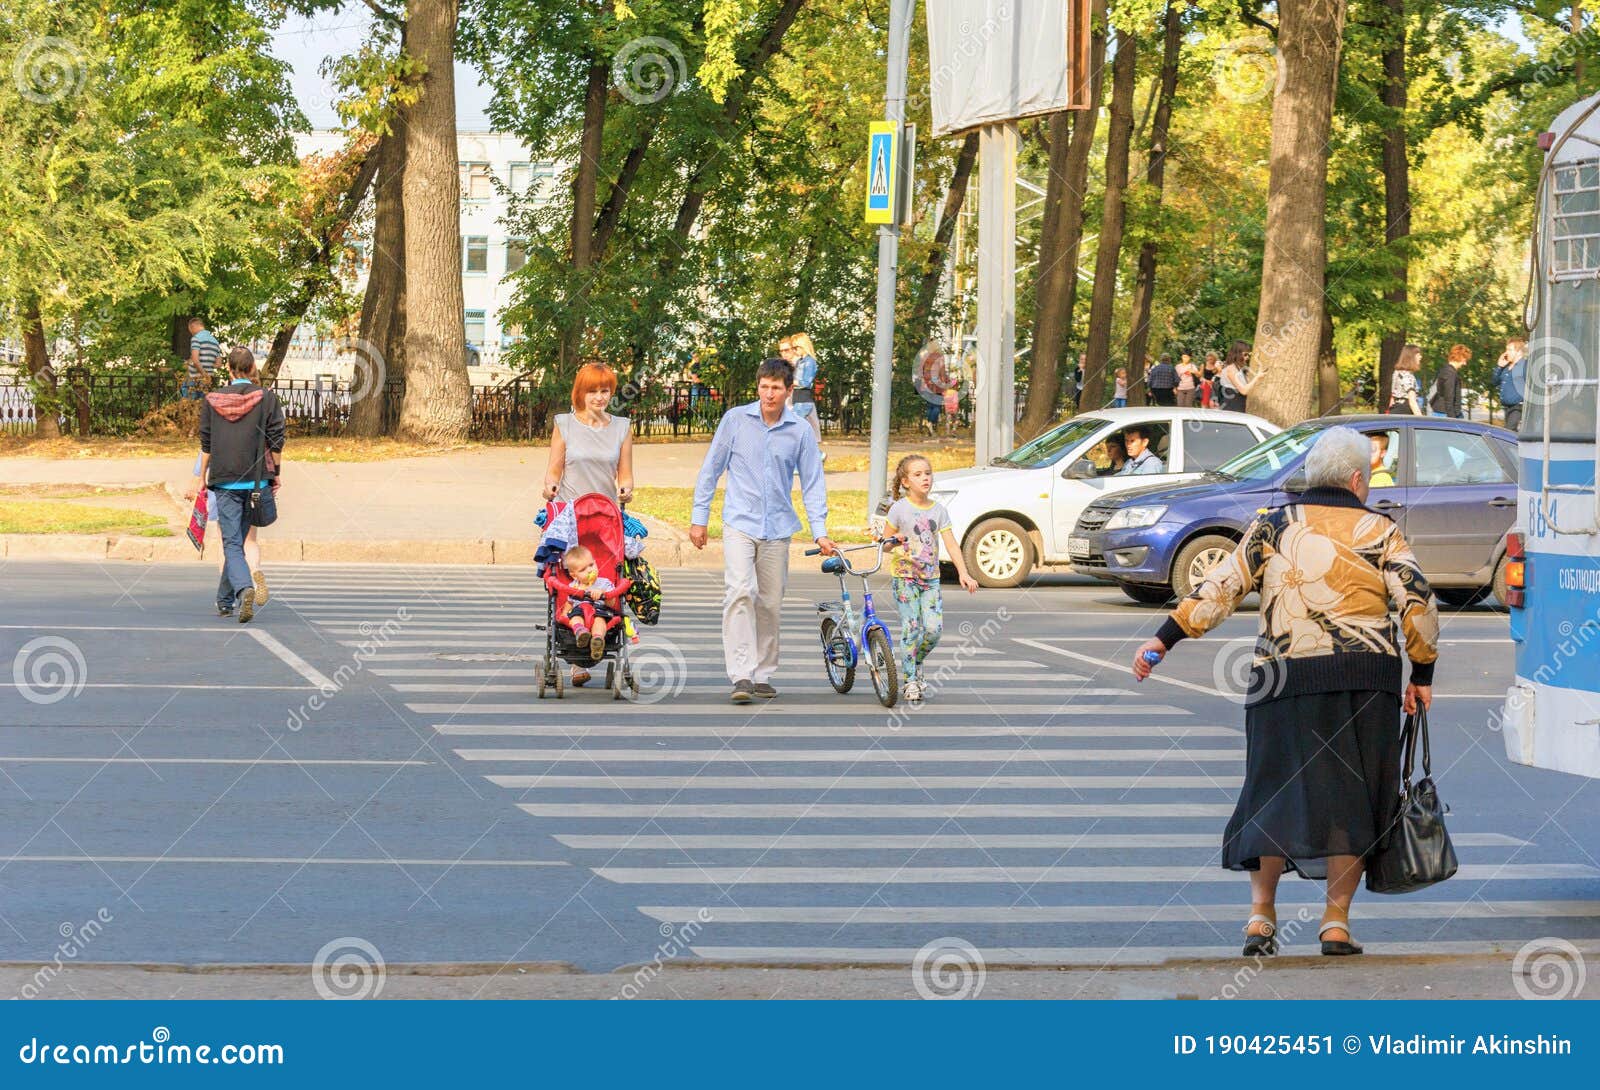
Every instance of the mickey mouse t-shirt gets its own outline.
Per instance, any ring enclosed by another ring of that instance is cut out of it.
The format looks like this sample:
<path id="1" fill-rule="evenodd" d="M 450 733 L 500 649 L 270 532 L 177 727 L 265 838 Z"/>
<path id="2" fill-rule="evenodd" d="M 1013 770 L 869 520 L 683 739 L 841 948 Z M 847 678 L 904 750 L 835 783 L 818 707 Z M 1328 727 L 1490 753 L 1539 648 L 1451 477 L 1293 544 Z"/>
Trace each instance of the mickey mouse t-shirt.
<path id="1" fill-rule="evenodd" d="M 916 506 L 909 497 L 902 497 L 891 505 L 886 516 L 888 524 L 908 540 L 908 544 L 895 550 L 891 564 L 891 573 L 894 578 L 937 581 L 939 574 L 939 535 L 951 526 L 951 520 L 944 505 L 936 501 L 925 507 Z"/>

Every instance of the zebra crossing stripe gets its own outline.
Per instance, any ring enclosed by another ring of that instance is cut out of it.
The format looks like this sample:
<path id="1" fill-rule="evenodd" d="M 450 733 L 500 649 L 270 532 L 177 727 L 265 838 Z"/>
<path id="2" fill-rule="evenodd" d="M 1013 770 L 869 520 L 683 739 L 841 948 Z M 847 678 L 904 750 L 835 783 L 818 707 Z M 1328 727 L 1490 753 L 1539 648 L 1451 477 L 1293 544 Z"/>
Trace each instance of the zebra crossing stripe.
<path id="1" fill-rule="evenodd" d="M 952 884 L 1127 883 L 1145 885 L 1183 885 L 1202 882 L 1239 884 L 1239 874 L 1214 864 L 1187 868 L 1171 865 L 1155 868 L 1145 865 L 1117 866 L 893 867 L 712 867 L 691 865 L 676 867 L 596 867 L 596 876 L 621 884 L 698 885 L 741 886 L 777 884 L 831 885 L 850 884 Z M 1462 864 L 1455 878 L 1467 881 L 1543 879 L 1588 880 L 1600 876 L 1600 869 L 1580 864 Z"/>

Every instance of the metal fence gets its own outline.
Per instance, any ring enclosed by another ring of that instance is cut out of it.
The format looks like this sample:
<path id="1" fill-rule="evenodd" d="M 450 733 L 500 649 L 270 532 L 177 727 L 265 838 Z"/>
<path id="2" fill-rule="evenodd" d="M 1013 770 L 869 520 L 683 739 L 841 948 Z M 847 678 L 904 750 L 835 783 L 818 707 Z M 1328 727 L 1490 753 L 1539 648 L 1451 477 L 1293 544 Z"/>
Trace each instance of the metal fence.
<path id="1" fill-rule="evenodd" d="M 179 401 L 178 380 L 170 374 L 129 372 L 86 374 L 67 372 L 58 378 L 59 424 L 64 435 L 133 435 L 150 416 Z M 703 384 L 665 383 L 626 387 L 617 394 L 614 411 L 630 418 L 636 437 L 669 436 L 683 438 L 712 433 L 728 406 L 755 399 L 753 391 L 723 389 Z M 474 385 L 471 389 L 471 438 L 479 440 L 535 440 L 549 437 L 555 414 L 567 410 L 567 393 L 523 376 L 495 385 Z M 290 435 L 338 436 L 346 430 L 353 397 L 349 381 L 317 379 L 279 379 L 272 385 L 283 404 Z M 0 433 L 28 435 L 36 433 L 38 411 L 29 380 L 23 375 L 0 375 Z M 855 434 L 868 427 L 867 399 L 845 390 L 824 388 L 817 399 L 822 428 L 826 434 Z M 404 380 L 388 380 L 383 391 L 382 416 L 386 434 L 398 421 L 405 391 Z"/>

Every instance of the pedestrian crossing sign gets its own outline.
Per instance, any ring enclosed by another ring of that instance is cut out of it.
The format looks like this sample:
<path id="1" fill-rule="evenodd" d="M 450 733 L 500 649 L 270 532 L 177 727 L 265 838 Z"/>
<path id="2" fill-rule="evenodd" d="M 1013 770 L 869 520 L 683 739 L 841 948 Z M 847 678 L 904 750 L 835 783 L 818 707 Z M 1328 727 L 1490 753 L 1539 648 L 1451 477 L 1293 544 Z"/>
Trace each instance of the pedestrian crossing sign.
<path id="1" fill-rule="evenodd" d="M 895 191 L 898 162 L 898 123 L 891 121 L 873 121 L 870 126 L 867 171 L 867 188 L 865 210 L 866 223 L 889 224 L 894 221 Z"/>

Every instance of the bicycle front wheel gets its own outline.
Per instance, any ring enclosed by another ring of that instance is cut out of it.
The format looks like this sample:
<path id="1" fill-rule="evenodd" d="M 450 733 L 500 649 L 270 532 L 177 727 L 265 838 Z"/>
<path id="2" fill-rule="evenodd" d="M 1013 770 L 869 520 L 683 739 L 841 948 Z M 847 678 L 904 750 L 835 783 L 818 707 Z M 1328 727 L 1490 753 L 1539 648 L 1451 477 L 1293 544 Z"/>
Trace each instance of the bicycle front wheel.
<path id="1" fill-rule="evenodd" d="M 837 693 L 844 694 L 851 690 L 855 677 L 855 668 L 852 660 L 850 642 L 845 638 L 836 619 L 826 618 L 821 624 L 821 640 L 825 667 L 830 683 Z"/>
<path id="2" fill-rule="evenodd" d="M 893 707 L 898 697 L 898 676 L 890 640 L 880 628 L 873 628 L 867 638 L 869 663 L 874 689 L 880 702 L 886 707 Z"/>

